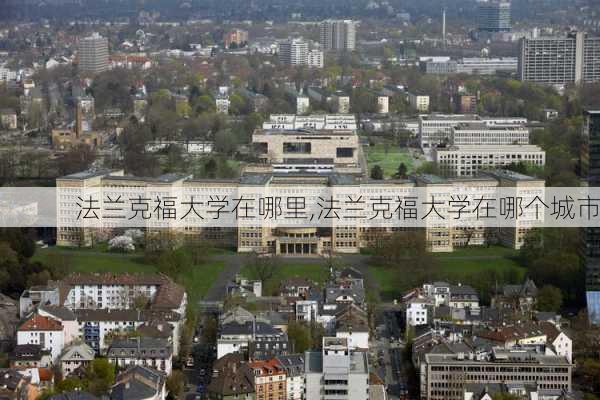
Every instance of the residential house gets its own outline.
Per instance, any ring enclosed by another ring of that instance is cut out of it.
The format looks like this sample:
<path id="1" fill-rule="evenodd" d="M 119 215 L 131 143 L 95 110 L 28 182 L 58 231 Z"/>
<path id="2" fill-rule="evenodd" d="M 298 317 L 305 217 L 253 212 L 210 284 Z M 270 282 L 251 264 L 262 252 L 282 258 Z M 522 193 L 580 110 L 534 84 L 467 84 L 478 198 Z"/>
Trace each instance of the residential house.
<path id="1" fill-rule="evenodd" d="M 528 278 L 521 284 L 509 284 L 505 285 L 493 296 L 491 305 L 493 307 L 510 310 L 517 312 L 530 312 L 534 310 L 536 304 L 538 289 L 534 282 Z"/>
<path id="2" fill-rule="evenodd" d="M 79 343 L 74 343 L 66 347 L 60 357 L 60 364 L 63 377 L 65 377 L 69 375 L 80 367 L 84 368 L 95 359 L 95 351 L 88 345 L 82 342 Z"/>
<path id="3" fill-rule="evenodd" d="M 314 283 L 305 278 L 298 277 L 294 277 L 283 280 L 280 284 L 279 292 L 280 296 L 285 297 L 294 297 L 305 298 L 309 295 L 310 289 L 316 286 Z"/>
<path id="4" fill-rule="evenodd" d="M 431 299 L 419 297 L 416 297 L 409 300 L 404 303 L 406 307 L 406 322 L 407 326 L 413 326 L 425 325 L 430 323 L 432 319 L 432 312 L 433 304 Z"/>
<path id="5" fill-rule="evenodd" d="M 291 355 L 275 357 L 278 363 L 279 363 L 280 367 L 284 369 L 286 374 L 286 388 L 287 400 L 300 400 L 304 399 L 305 384 L 304 383 L 304 354 L 293 354 Z"/>
<path id="6" fill-rule="evenodd" d="M 0 369 L 0 398 L 5 399 L 20 399 L 33 400 L 37 399 L 40 393 L 39 386 L 39 378 L 32 379 L 32 377 L 28 376 L 28 372 L 20 369 L 10 368 L 12 369 Z"/>
<path id="7" fill-rule="evenodd" d="M 126 371 L 119 374 L 116 378 L 116 384 L 111 388 L 110 400 L 165 400 L 167 395 L 166 384 L 166 377 L 165 373 L 144 366 L 137 365 L 129 367 Z"/>
<path id="8" fill-rule="evenodd" d="M 250 280 L 242 277 L 238 275 L 233 282 L 228 283 L 226 286 L 226 294 L 231 296 L 249 297 L 247 296 L 262 297 L 262 282 L 259 280 Z"/>
<path id="9" fill-rule="evenodd" d="M 48 350 L 44 350 L 40 344 L 23 344 L 21 345 L 16 345 L 10 356 L 10 368 L 46 368 L 51 366 L 52 362 L 51 354 Z"/>
<path id="10" fill-rule="evenodd" d="M 463 285 L 459 283 L 458 285 L 452 285 L 450 288 L 450 298 L 448 304 L 451 308 L 464 309 L 464 308 L 473 309 L 479 309 L 479 298 L 477 293 L 473 287 L 467 285 Z"/>
<path id="11" fill-rule="evenodd" d="M 213 376 L 206 390 L 208 400 L 255 400 L 254 377 L 252 371 L 245 362 L 243 356 L 238 353 L 230 353 L 218 359 L 213 365 Z"/>
<path id="12" fill-rule="evenodd" d="M 17 345 L 24 345 L 29 344 L 38 345 L 42 346 L 42 350 L 49 350 L 53 361 L 57 361 L 64 347 L 64 334 L 63 325 L 57 320 L 37 314 L 33 314 L 20 325 L 17 331 Z"/>
<path id="13" fill-rule="evenodd" d="M 136 336 L 131 338 L 119 339 L 114 339 L 108 350 L 107 355 L 108 359 L 113 363 L 121 367 L 136 365 L 153 368 L 170 376 L 172 369 L 172 354 L 171 347 L 167 340 Z"/>
<path id="14" fill-rule="evenodd" d="M 2 109 L 0 112 L 0 128 L 8 130 L 16 130 L 18 126 L 17 123 L 17 112 L 13 109 Z"/>

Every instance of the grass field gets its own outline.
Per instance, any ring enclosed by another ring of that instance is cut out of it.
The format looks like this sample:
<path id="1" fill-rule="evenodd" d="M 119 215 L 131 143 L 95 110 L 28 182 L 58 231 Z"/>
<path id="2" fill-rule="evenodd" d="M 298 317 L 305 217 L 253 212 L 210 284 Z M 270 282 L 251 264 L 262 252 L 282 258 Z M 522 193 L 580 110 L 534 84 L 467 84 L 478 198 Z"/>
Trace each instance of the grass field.
<path id="1" fill-rule="evenodd" d="M 329 269 L 322 263 L 301 263 L 287 262 L 278 267 L 272 279 L 265 284 L 265 293 L 270 294 L 274 293 L 279 287 L 280 282 L 286 279 L 296 277 L 300 277 L 308 279 L 318 283 L 323 284 L 327 279 L 329 275 Z M 240 274 L 251 279 L 257 279 L 252 270 L 247 267 L 243 267 Z"/>
<path id="2" fill-rule="evenodd" d="M 154 266 L 144 263 L 142 256 L 138 254 L 136 255 L 113 253 L 106 253 L 98 251 L 77 249 L 60 248 L 52 247 L 54 248 L 37 249 L 32 261 L 39 261 L 43 263 L 53 257 L 59 256 L 64 257 L 68 260 L 72 272 L 112 272 L 116 273 L 135 272 L 146 272 L 151 273 L 157 271 Z"/>
<path id="3" fill-rule="evenodd" d="M 95 272 L 132 273 L 152 273 L 157 271 L 155 266 L 144 262 L 142 255 L 138 254 L 125 254 L 104 252 L 92 249 L 47 248 L 45 249 L 37 249 L 32 261 L 44 262 L 56 256 L 64 257 L 70 267 L 70 272 Z M 217 278 L 224 266 L 223 261 L 208 261 L 204 264 L 190 266 L 177 278 L 178 282 L 185 286 L 189 297 L 189 301 L 194 303 L 202 298 Z M 216 255 L 221 252 L 215 250 Z"/>
<path id="4" fill-rule="evenodd" d="M 405 149 L 403 149 L 396 145 L 377 144 L 373 146 L 365 146 L 364 149 L 367 159 L 369 170 L 373 168 L 375 165 L 379 165 L 383 169 L 385 178 L 392 177 L 397 171 L 398 167 L 402 162 L 406 165 L 408 173 L 414 172 L 416 165 L 415 161 L 410 153 Z"/>
<path id="5" fill-rule="evenodd" d="M 493 247 L 486 253 L 484 248 L 459 249 L 453 253 L 436 254 L 435 256 L 439 262 L 439 269 L 435 272 L 436 280 L 445 280 L 451 283 L 459 283 L 475 285 L 485 271 L 494 271 L 500 276 L 510 274 L 520 280 L 524 278 L 525 270 L 514 257 L 516 251 L 499 247 Z M 399 279 L 400 274 L 392 267 L 385 267 L 377 265 L 370 265 L 369 270 L 370 276 L 374 279 L 379 289 L 382 299 L 387 300 L 398 298 L 404 289 Z"/>

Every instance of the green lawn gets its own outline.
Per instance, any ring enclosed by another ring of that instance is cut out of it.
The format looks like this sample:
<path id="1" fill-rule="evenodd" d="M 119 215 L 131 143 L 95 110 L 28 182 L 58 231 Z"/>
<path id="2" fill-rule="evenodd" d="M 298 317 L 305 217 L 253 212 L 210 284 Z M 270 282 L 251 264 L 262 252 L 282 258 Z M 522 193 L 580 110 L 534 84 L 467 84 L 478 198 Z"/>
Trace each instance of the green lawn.
<path id="1" fill-rule="evenodd" d="M 408 174 L 414 172 L 416 165 L 415 161 L 407 149 L 400 148 L 399 146 L 395 145 L 376 144 L 372 146 L 365 146 L 364 149 L 366 156 L 369 169 L 370 171 L 375 165 L 379 165 L 384 171 L 385 178 L 392 177 L 397 171 L 398 167 L 402 162 L 406 165 Z"/>
<path id="2" fill-rule="evenodd" d="M 265 283 L 264 283 L 264 293 L 273 294 L 277 292 L 280 282 L 288 278 L 299 277 L 305 278 L 321 284 L 325 282 L 329 276 L 329 269 L 322 263 L 303 263 L 285 262 L 277 268 L 272 279 Z M 240 273 L 243 276 L 252 279 L 257 279 L 252 270 L 247 267 L 243 267 Z"/>
<path id="3" fill-rule="evenodd" d="M 279 281 L 294 277 L 300 277 L 315 281 L 315 282 L 320 283 L 325 282 L 329 275 L 329 271 L 325 265 L 321 263 L 303 263 L 285 262 L 276 269 L 273 280 L 279 282 Z M 247 267 L 243 267 L 240 273 L 244 276 L 252 279 L 256 279 L 251 269 Z"/>
<path id="4" fill-rule="evenodd" d="M 491 246 L 475 246 L 459 248 L 455 248 L 453 252 L 449 253 L 434 253 L 434 256 L 441 258 L 466 257 L 474 256 L 475 257 L 516 257 L 520 251 L 503 246 L 495 245 Z"/>
<path id="5" fill-rule="evenodd" d="M 435 254 L 440 264 L 435 274 L 437 280 L 445 280 L 451 283 L 460 283 L 472 285 L 476 285 L 485 271 L 495 271 L 500 276 L 511 273 L 518 281 L 524 279 L 525 269 L 512 257 L 514 250 L 497 248 L 492 250 L 491 254 L 484 254 L 483 249 L 464 249 L 454 253 Z M 368 271 L 379 288 L 382 299 L 386 300 L 397 299 L 405 289 L 399 281 L 401 275 L 391 267 L 385 267 L 377 265 L 370 265 Z M 460 258 L 467 256 L 478 257 L 473 259 Z"/>
<path id="6" fill-rule="evenodd" d="M 124 254 L 103 252 L 102 250 L 90 249 L 54 248 L 37 249 L 32 261 L 45 262 L 55 255 L 66 257 L 71 272 L 81 272 L 148 273 L 156 272 L 156 266 L 145 263 L 141 254 Z M 190 266 L 176 279 L 186 287 L 190 302 L 195 303 L 205 295 L 224 267 L 224 261 L 209 261 L 201 265 Z M 209 254 L 222 254 L 227 250 L 215 250 Z"/>
<path id="7" fill-rule="evenodd" d="M 35 255 L 31 260 L 43 262 L 56 255 L 66 257 L 71 267 L 71 272 L 113 272 L 117 273 L 134 272 L 146 272 L 150 273 L 156 271 L 155 267 L 144 263 L 141 255 L 112 253 L 90 250 L 62 248 L 51 247 L 53 248 L 37 249 Z"/>
<path id="8" fill-rule="evenodd" d="M 224 261 L 210 261 L 202 265 L 191 266 L 188 271 L 184 272 L 179 278 L 178 281 L 185 286 L 188 296 L 188 302 L 191 304 L 195 304 L 202 299 L 217 278 L 224 267 Z"/>

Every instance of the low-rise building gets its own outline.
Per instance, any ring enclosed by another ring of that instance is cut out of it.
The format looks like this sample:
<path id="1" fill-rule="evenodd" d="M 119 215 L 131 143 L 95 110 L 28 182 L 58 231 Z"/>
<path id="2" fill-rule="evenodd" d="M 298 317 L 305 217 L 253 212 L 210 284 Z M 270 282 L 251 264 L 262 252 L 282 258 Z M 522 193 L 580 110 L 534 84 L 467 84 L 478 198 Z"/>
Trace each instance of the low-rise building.
<path id="1" fill-rule="evenodd" d="M 482 170 L 486 170 L 505 167 L 512 164 L 523 163 L 533 166 L 541 167 L 545 165 L 545 152 L 539 146 L 533 145 L 493 145 L 466 145 L 443 147 L 435 148 L 433 157 L 435 161 L 444 175 L 457 177 L 464 176 L 475 176 Z"/>
<path id="2" fill-rule="evenodd" d="M 244 360 L 244 357 L 238 353 L 230 353 L 216 360 L 213 365 L 212 378 L 206 390 L 208 400 L 256 400 L 254 384 L 254 377 L 252 371 Z"/>
<path id="3" fill-rule="evenodd" d="M 409 326 L 415 326 L 426 325 L 430 323 L 432 318 L 431 314 L 433 303 L 432 305 L 431 301 L 425 298 L 415 298 L 405 302 L 406 308 L 406 324 Z"/>
<path id="4" fill-rule="evenodd" d="M 231 322 L 222 326 L 219 333 L 217 341 L 217 357 L 220 358 L 230 353 L 238 352 L 244 354 L 252 352 L 257 359 L 262 359 L 288 354 L 289 350 L 288 336 L 280 330 L 275 328 L 271 325 L 261 321 L 249 321 L 244 323 Z"/>
<path id="5" fill-rule="evenodd" d="M 2 109 L 0 112 L 0 128 L 9 130 L 13 130 L 17 129 L 18 125 L 17 112 L 13 109 Z"/>
<path id="6" fill-rule="evenodd" d="M 111 400 L 165 400 L 167 395 L 166 382 L 166 377 L 165 373 L 145 366 L 136 365 L 129 368 L 117 376 L 115 385 L 111 388 L 110 397 Z"/>
<path id="7" fill-rule="evenodd" d="M 414 109 L 419 112 L 428 112 L 430 105 L 430 97 L 427 95 L 409 92 L 407 95 L 410 106 Z"/>
<path id="8" fill-rule="evenodd" d="M 94 360 L 96 353 L 91 347 L 81 341 L 80 343 L 74 343 L 66 347 L 60 357 L 60 365 L 63 377 L 66 377 L 75 371 L 80 368 L 85 368 Z"/>
<path id="9" fill-rule="evenodd" d="M 495 146 L 502 145 L 529 145 L 529 129 L 524 126 L 492 126 L 484 122 L 477 122 L 475 123 L 461 123 L 452 127 L 449 144 L 457 146 L 470 145 L 491 145 Z"/>
<path id="10" fill-rule="evenodd" d="M 63 325 L 58 321 L 52 318 L 44 316 L 34 313 L 20 325 L 17 331 L 17 345 L 40 345 L 42 349 L 50 352 L 53 361 L 57 361 L 64 347 L 64 332 Z"/>
<path id="11" fill-rule="evenodd" d="M 182 315 L 178 313 L 165 311 L 137 310 L 77 310 L 75 312 L 79 326 L 80 337 L 99 354 L 103 354 L 109 347 L 111 338 L 116 335 L 129 334 L 133 333 L 138 327 L 157 321 L 170 325 L 171 338 L 169 341 L 172 345 L 173 354 L 177 355 L 179 350 L 179 342 L 184 319 Z"/>
<path id="12" fill-rule="evenodd" d="M 11 354 L 9 359 L 11 368 L 47 368 L 51 366 L 53 361 L 49 350 L 44 350 L 40 344 L 22 344 L 20 345 L 16 345 Z"/>
<path id="13" fill-rule="evenodd" d="M 420 366 L 420 372 L 421 400 L 462 400 L 464 396 L 464 389 L 471 384 L 505 384 L 509 385 L 536 384 L 539 389 L 546 390 L 552 390 L 559 394 L 572 392 L 572 365 L 565 357 L 545 354 L 533 349 L 506 349 L 494 348 L 490 354 L 485 356 L 479 356 L 472 353 L 433 353 L 425 354 Z"/>
<path id="14" fill-rule="evenodd" d="M 170 375 L 172 370 L 172 350 L 170 345 L 167 340 L 138 336 L 122 339 L 113 339 L 107 353 L 107 358 L 113 363 L 121 368 L 134 365 L 148 367 L 152 368 Z"/>

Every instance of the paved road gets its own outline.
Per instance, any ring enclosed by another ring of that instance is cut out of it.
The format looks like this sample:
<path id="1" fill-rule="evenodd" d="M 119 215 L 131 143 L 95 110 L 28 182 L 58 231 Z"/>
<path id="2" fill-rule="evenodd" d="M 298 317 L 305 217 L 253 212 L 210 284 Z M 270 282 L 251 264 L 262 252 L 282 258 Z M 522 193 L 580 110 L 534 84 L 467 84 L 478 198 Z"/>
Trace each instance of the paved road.
<path id="1" fill-rule="evenodd" d="M 236 274 L 239 273 L 244 261 L 244 256 L 236 254 L 225 254 L 214 256 L 213 259 L 224 261 L 224 268 L 219 275 L 205 296 L 204 301 L 222 301 L 225 297 L 225 287 L 227 283 L 234 279 Z"/>

